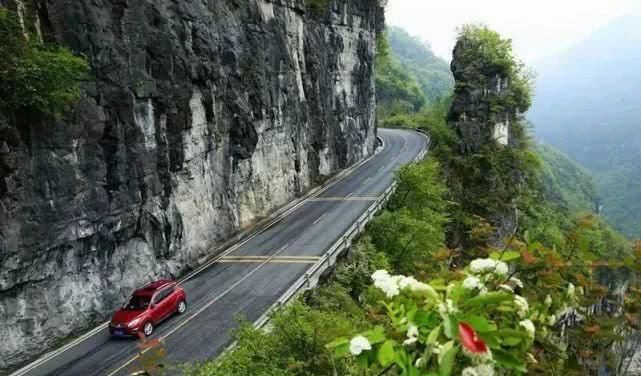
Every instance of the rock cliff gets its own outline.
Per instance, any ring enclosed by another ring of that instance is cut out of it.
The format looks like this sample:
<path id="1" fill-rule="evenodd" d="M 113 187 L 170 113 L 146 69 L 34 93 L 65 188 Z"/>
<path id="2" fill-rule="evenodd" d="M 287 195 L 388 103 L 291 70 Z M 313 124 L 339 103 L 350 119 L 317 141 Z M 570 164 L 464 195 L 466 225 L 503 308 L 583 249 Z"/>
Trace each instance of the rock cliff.
<path id="1" fill-rule="evenodd" d="M 87 57 L 93 78 L 82 84 L 82 99 L 64 118 L 43 120 L 21 117 L 17 124 L 0 124 L 0 339 L 0 368 L 14 367 L 66 337 L 104 319 L 133 288 L 155 277 L 179 275 L 233 234 L 301 194 L 323 178 L 371 154 L 375 139 L 375 100 L 373 66 L 376 32 L 383 26 L 382 11 L 376 0 L 77 0 L 0 0 L 0 5 L 18 11 L 26 28 L 45 41 L 56 41 Z"/>
<path id="2" fill-rule="evenodd" d="M 454 48 L 451 68 L 455 81 L 454 94 L 448 118 L 449 125 L 456 135 L 456 156 L 452 162 L 450 186 L 462 206 L 468 213 L 485 220 L 492 226 L 492 233 L 488 241 L 499 248 L 505 240 L 513 234 L 518 224 L 516 202 L 520 196 L 529 170 L 526 129 L 523 114 L 530 106 L 529 75 L 513 57 L 509 40 L 501 40 L 498 35 L 480 26 L 468 26 L 468 31 L 461 36 Z M 456 234 L 457 241 L 466 235 Z"/>

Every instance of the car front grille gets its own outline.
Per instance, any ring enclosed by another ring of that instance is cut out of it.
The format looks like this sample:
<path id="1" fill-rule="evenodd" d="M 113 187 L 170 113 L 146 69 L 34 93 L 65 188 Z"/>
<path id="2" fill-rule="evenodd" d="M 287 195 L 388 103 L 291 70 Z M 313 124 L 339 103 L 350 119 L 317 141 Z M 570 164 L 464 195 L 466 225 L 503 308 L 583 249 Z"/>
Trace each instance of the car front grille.
<path id="1" fill-rule="evenodd" d="M 112 328 L 116 328 L 118 329 L 127 327 L 123 324 L 118 324 L 110 323 L 110 325 Z"/>

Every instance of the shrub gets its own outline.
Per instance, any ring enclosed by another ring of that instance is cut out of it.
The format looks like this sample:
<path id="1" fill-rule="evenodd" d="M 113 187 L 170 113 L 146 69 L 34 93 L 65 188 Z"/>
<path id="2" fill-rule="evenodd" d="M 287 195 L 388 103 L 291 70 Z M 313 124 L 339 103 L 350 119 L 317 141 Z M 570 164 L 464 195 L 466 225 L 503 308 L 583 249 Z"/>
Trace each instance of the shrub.
<path id="1" fill-rule="evenodd" d="M 0 112 L 11 118 L 15 112 L 25 112 L 33 111 L 53 115 L 59 115 L 67 105 L 76 101 L 80 98 L 79 81 L 85 77 L 88 69 L 88 64 L 84 59 L 73 55 L 70 50 L 60 47 L 41 44 L 25 37 L 17 16 L 11 11 L 4 9 L 0 9 Z"/>

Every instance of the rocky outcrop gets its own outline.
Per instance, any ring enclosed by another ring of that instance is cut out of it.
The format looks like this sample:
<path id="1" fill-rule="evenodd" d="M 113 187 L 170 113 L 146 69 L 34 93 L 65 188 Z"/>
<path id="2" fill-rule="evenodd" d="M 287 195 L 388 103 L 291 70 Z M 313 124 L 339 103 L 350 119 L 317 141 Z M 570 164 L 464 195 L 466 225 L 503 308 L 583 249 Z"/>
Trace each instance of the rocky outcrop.
<path id="1" fill-rule="evenodd" d="M 82 85 L 82 101 L 63 118 L 44 120 L 23 115 L 16 124 L 0 124 L 0 339 L 0 368 L 15 366 L 54 344 L 58 340 L 103 319 L 135 287 L 155 277 L 179 275 L 228 237 L 301 194 L 323 178 L 371 154 L 375 139 L 375 104 L 373 65 L 376 32 L 382 25 L 382 12 L 376 0 L 272 0 L 232 0 L 218 1 L 144 0 L 0 1 L 4 6 L 19 7 L 27 28 L 46 41 L 53 39 L 88 57 L 93 77 Z"/>
<path id="2" fill-rule="evenodd" d="M 502 247 L 505 240 L 515 233 L 518 223 L 518 213 L 516 205 L 526 174 L 525 148 L 527 147 L 523 116 L 529 105 L 529 97 L 527 79 L 519 69 L 518 63 L 512 60 L 507 68 L 505 60 L 501 60 L 483 51 L 487 48 L 497 48 L 496 54 L 503 54 L 513 60 L 511 53 L 487 42 L 481 42 L 481 38 L 461 37 L 454 48 L 451 69 L 456 82 L 453 99 L 448 117 L 449 126 L 453 129 L 457 137 L 457 166 L 452 167 L 453 182 L 449 182 L 458 195 L 457 199 L 466 211 L 489 222 L 493 230 L 488 242 L 497 247 Z M 467 235 L 455 234 L 457 241 Z M 491 61 L 496 58 L 499 62 Z"/>

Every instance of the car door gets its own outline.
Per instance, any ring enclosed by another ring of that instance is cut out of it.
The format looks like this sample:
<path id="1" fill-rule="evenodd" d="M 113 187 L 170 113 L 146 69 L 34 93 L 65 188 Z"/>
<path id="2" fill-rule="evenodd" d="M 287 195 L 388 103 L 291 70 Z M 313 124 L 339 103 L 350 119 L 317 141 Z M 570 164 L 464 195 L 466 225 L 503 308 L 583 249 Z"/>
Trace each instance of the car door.
<path id="1" fill-rule="evenodd" d="M 161 289 L 155 296 L 154 301 L 155 299 L 154 306 L 155 313 L 158 318 L 157 321 L 159 321 L 165 318 L 173 312 L 173 306 L 169 297 L 173 290 L 173 286 L 172 286 Z"/>

